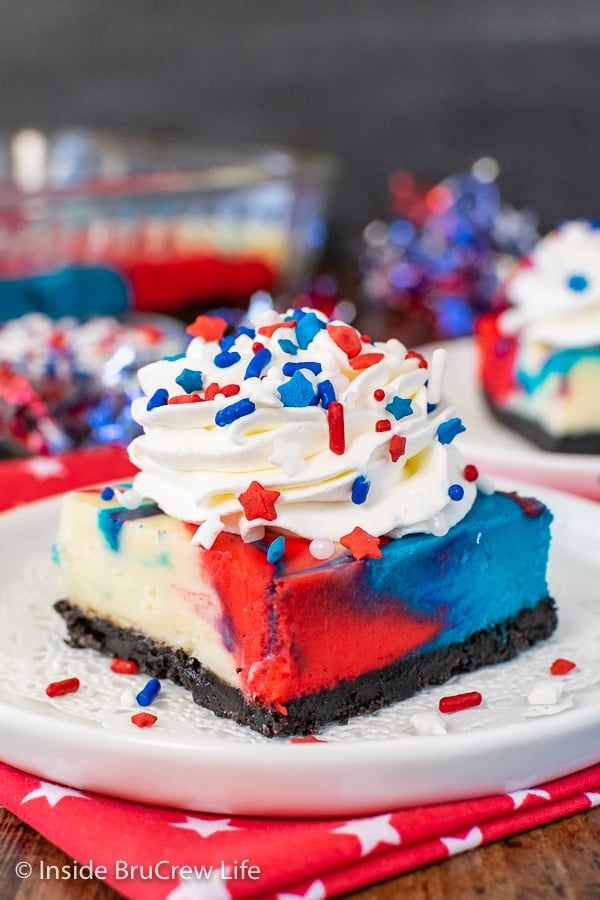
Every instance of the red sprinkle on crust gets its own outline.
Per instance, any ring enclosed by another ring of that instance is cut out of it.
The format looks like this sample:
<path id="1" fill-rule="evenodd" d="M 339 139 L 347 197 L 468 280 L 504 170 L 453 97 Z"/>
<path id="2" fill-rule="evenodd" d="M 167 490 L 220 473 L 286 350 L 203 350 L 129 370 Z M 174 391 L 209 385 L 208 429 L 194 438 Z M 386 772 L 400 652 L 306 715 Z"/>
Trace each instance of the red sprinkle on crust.
<path id="1" fill-rule="evenodd" d="M 469 482 L 473 482 L 477 480 L 479 476 L 479 472 L 476 466 L 471 464 L 469 464 L 464 467 L 463 474 L 465 480 Z"/>
<path id="2" fill-rule="evenodd" d="M 275 505 L 276 501 L 280 496 L 280 492 L 264 488 L 258 481 L 252 481 L 249 486 L 238 498 L 243 508 L 247 520 L 250 521 L 258 519 L 263 519 L 267 521 L 274 521 L 277 516 Z"/>
<path id="3" fill-rule="evenodd" d="M 386 432 L 391 430 L 391 421 L 386 419 L 376 421 L 375 429 L 377 433 Z"/>
<path id="4" fill-rule="evenodd" d="M 195 393 L 190 394 L 178 395 L 171 397 L 168 401 L 168 405 L 172 405 L 181 404 L 201 402 L 202 400 L 199 394 Z"/>
<path id="5" fill-rule="evenodd" d="M 300 737 L 294 737 L 289 740 L 290 745 L 291 744 L 320 743 L 326 743 L 327 741 L 318 738 L 313 735 L 307 735 Z"/>
<path id="6" fill-rule="evenodd" d="M 47 686 L 45 692 L 48 697 L 57 697 L 76 692 L 80 689 L 80 680 L 75 677 L 59 681 L 50 683 Z"/>
<path id="7" fill-rule="evenodd" d="M 383 354 L 375 352 L 376 353 L 369 353 L 360 355 L 350 360 L 351 367 L 356 370 L 362 370 L 380 362 L 383 358 Z"/>
<path id="8" fill-rule="evenodd" d="M 373 395 L 375 400 L 379 402 L 382 402 L 385 398 L 385 392 L 383 389 L 379 388 L 374 391 Z"/>
<path id="9" fill-rule="evenodd" d="M 345 535 L 340 538 L 340 543 L 350 551 L 356 560 L 360 560 L 366 558 L 381 558 L 382 554 L 379 546 L 380 542 L 379 538 L 370 534 L 357 525 L 350 533 Z"/>
<path id="10" fill-rule="evenodd" d="M 223 336 L 227 328 L 227 323 L 223 318 L 204 315 L 199 315 L 194 322 L 187 327 L 187 333 L 193 336 L 202 338 L 207 342 L 212 342 L 220 340 Z"/>
<path id="11" fill-rule="evenodd" d="M 397 462 L 400 457 L 404 455 L 406 446 L 406 437 L 399 435 L 395 435 L 390 439 L 389 450 L 390 457 L 393 463 Z"/>
<path id="12" fill-rule="evenodd" d="M 347 325 L 341 325 L 327 324 L 327 331 L 334 343 L 351 359 L 360 354 L 362 347 L 361 340 L 355 329 Z"/>
<path id="13" fill-rule="evenodd" d="M 140 728 L 144 728 L 151 727 L 158 721 L 158 717 L 150 713 L 144 712 L 139 713 L 135 714 L 131 717 L 131 722 L 135 725 Z"/>
<path id="14" fill-rule="evenodd" d="M 136 661 L 128 659 L 114 658 L 111 662 L 110 667 L 111 671 L 120 674 L 124 674 L 131 675 L 139 673 L 139 666 Z"/>
<path id="15" fill-rule="evenodd" d="M 294 328 L 297 324 L 295 320 L 293 321 L 288 321 L 280 322 L 270 325 L 266 325 L 258 328 L 257 333 L 265 336 L 271 338 L 275 331 L 281 328 Z"/>
<path id="16" fill-rule="evenodd" d="M 481 693 L 477 691 L 473 691 L 444 697 L 440 699 L 438 707 L 441 713 L 450 714 L 481 705 L 483 699 Z"/>
<path id="17" fill-rule="evenodd" d="M 572 671 L 576 667 L 576 663 L 565 658 L 557 658 L 550 667 L 550 671 L 551 675 L 556 676 L 565 675 Z"/>
<path id="18" fill-rule="evenodd" d="M 345 438 L 344 409 L 343 405 L 337 401 L 332 401 L 329 405 L 327 411 L 328 416 L 329 442 L 330 450 L 337 455 L 342 455 L 345 451 Z"/>
<path id="19" fill-rule="evenodd" d="M 423 368 L 428 369 L 428 364 L 425 358 L 419 352 L 412 350 L 407 352 L 405 359 L 417 359 L 419 362 L 419 368 Z"/>

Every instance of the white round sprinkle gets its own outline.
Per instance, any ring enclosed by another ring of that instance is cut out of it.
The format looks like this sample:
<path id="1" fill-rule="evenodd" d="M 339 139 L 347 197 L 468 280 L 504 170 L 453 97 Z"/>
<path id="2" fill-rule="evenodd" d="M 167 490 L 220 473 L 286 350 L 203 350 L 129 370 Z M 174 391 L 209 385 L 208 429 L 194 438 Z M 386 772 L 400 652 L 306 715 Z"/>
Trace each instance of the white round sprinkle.
<path id="1" fill-rule="evenodd" d="M 120 708 L 126 708 L 135 707 L 136 705 L 135 694 L 133 690 L 129 688 L 125 688 L 121 693 L 119 698 Z"/>
<path id="2" fill-rule="evenodd" d="M 426 735 L 446 735 L 446 724 L 437 713 L 430 711 L 420 711 L 410 716 L 410 722 L 413 727 L 419 734 Z"/>
<path id="3" fill-rule="evenodd" d="M 328 559 L 334 553 L 334 545 L 332 541 L 328 539 L 314 539 L 309 546 L 309 552 L 315 559 L 322 560 Z"/>

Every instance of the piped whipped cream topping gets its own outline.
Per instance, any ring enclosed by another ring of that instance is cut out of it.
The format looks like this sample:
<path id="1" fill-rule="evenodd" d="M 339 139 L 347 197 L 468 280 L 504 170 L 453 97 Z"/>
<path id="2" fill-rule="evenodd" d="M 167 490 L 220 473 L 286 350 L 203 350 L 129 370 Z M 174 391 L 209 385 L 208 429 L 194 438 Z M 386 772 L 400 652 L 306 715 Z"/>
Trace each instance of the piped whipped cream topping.
<path id="1" fill-rule="evenodd" d="M 209 547 L 221 529 L 242 535 L 243 540 L 261 539 L 266 527 L 317 542 L 340 541 L 357 527 L 375 538 L 421 532 L 443 535 L 468 512 L 476 496 L 474 477 L 451 441 L 464 428 L 451 408 L 440 400 L 443 350 L 429 370 L 419 354 L 410 354 L 397 339 L 374 343 L 343 322 L 330 322 L 319 313 L 308 309 L 279 314 L 269 310 L 234 335 L 223 337 L 225 322 L 203 315 L 189 330 L 196 335 L 184 355 L 150 364 L 138 372 L 145 398 L 134 400 L 133 415 L 146 432 L 130 444 L 130 459 L 141 469 L 135 480 L 135 491 L 157 502 L 168 515 L 199 525 L 197 542 Z"/>
<path id="2" fill-rule="evenodd" d="M 600 229 L 586 222 L 575 221 L 566 224 L 544 237 L 508 281 L 506 287 L 506 294 L 513 307 L 500 315 L 499 324 L 505 334 L 514 334 L 522 330 L 527 339 L 544 343 L 556 348 L 600 346 Z"/>

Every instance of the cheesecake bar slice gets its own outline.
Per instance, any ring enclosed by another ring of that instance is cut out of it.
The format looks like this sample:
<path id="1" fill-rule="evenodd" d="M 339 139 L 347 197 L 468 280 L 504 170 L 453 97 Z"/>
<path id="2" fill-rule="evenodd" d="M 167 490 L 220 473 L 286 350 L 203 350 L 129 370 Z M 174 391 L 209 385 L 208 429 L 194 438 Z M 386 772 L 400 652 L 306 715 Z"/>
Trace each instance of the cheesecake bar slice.
<path id="1" fill-rule="evenodd" d="M 127 509 L 93 489 L 65 496 L 57 548 L 66 597 L 55 605 L 66 622 L 71 644 L 136 661 L 144 672 L 184 685 L 197 703 L 269 736 L 314 732 L 327 723 L 375 710 L 464 671 L 506 660 L 553 632 L 557 619 L 545 578 L 552 516 L 541 502 L 509 493 L 479 494 L 471 511 L 442 538 L 427 533 L 382 540 L 375 550 L 338 546 L 330 559 L 318 560 L 310 554 L 308 540 L 286 535 L 284 556 L 270 563 L 266 551 L 278 535 L 267 531 L 264 540 L 245 544 L 237 534 L 220 533 L 210 551 L 190 542 L 196 527 L 167 516 L 153 503 L 144 502 L 136 509 Z"/>

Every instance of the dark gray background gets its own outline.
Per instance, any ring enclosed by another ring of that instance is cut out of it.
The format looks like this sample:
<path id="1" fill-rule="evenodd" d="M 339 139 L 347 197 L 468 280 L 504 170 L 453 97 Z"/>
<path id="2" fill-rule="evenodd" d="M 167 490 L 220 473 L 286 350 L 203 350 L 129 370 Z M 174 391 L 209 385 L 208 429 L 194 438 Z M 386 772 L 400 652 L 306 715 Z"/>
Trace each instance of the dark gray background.
<path id="1" fill-rule="evenodd" d="M 465 167 L 480 154 L 494 155 L 501 162 L 503 196 L 516 203 L 536 205 L 547 225 L 562 216 L 600 214 L 598 147 L 600 136 L 600 4 L 595 0 L 483 0 L 479 2 L 403 0 L 262 0 L 119 0 L 0 0 L 0 106 L 3 130 L 24 125 L 98 124 L 170 130 L 216 138 L 271 139 L 314 146 L 336 152 L 343 163 L 334 219 L 348 236 L 384 208 L 386 174 L 402 166 L 435 178 Z"/>

